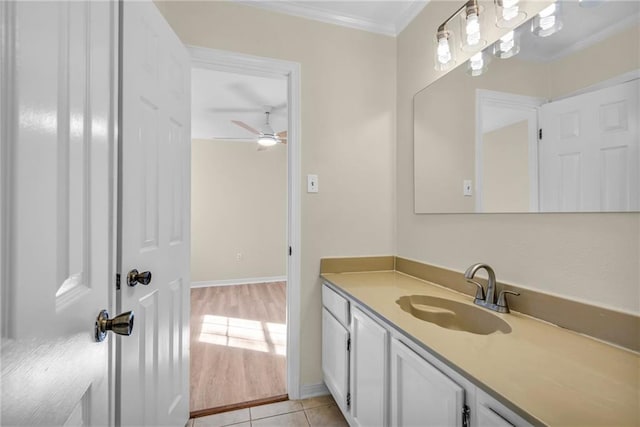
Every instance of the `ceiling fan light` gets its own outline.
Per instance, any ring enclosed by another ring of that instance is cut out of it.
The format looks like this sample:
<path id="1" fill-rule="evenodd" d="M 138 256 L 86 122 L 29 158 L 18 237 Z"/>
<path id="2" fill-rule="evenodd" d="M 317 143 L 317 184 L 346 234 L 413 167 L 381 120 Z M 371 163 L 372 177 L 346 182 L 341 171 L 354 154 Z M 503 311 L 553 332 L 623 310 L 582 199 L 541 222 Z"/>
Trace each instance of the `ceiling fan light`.
<path id="1" fill-rule="evenodd" d="M 272 135 L 261 135 L 258 139 L 258 144 L 266 147 L 275 145 L 278 141 L 276 137 Z"/>

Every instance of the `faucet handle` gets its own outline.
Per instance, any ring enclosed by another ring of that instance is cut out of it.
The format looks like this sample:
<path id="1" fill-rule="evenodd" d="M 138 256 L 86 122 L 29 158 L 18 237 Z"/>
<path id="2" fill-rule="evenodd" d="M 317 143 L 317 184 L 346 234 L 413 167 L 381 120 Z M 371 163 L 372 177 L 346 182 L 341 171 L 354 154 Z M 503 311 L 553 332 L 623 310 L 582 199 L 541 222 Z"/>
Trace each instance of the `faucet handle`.
<path id="1" fill-rule="evenodd" d="M 498 310 L 497 311 L 501 313 L 508 313 L 510 312 L 507 301 L 506 294 L 510 294 L 518 296 L 521 294 L 519 293 L 514 291 L 508 290 L 504 290 L 500 292 L 497 303 Z"/>
<path id="2" fill-rule="evenodd" d="M 476 302 L 478 300 L 484 301 L 485 299 L 484 289 L 482 285 L 476 281 L 468 279 L 467 280 L 468 283 L 473 284 L 477 286 L 475 298 Z"/>

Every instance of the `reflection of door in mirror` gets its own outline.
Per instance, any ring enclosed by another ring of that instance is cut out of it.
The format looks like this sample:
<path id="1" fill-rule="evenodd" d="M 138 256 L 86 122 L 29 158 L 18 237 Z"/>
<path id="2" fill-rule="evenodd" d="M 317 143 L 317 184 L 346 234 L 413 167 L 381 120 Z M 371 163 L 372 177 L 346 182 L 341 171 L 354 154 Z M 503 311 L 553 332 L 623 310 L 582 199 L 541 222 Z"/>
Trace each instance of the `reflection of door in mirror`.
<path id="1" fill-rule="evenodd" d="M 476 93 L 476 162 L 475 169 L 476 189 L 475 212 L 538 212 L 538 155 L 537 151 L 538 109 L 545 99 L 501 92 L 478 89 Z"/>
<path id="2" fill-rule="evenodd" d="M 541 126 L 544 134 L 540 142 L 540 208 L 544 212 L 636 211 L 640 209 L 640 177 L 638 172 L 640 168 L 640 147 L 638 128 L 638 95 L 640 91 L 640 79 L 552 102 L 543 106 L 541 110 Z"/>

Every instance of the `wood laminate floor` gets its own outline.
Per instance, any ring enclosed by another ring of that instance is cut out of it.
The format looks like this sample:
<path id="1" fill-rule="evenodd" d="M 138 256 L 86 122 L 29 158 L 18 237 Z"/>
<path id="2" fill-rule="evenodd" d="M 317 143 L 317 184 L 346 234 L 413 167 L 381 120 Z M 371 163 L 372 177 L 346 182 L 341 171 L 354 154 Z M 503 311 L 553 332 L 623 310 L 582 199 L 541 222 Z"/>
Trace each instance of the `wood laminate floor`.
<path id="1" fill-rule="evenodd" d="M 191 290 L 191 323 L 190 412 L 198 411 L 286 394 L 286 282 L 196 288 Z"/>

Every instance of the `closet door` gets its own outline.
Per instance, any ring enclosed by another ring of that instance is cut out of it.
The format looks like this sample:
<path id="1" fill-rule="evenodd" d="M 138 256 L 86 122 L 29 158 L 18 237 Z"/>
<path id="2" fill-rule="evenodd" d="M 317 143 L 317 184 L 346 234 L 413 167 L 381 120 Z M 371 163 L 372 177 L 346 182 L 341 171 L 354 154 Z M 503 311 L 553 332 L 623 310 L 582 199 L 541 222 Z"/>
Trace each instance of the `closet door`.
<path id="1" fill-rule="evenodd" d="M 638 129 L 640 80 L 630 82 L 545 104 L 541 109 L 542 139 L 540 143 L 540 211 L 549 212 L 636 211 L 640 209 L 640 137 Z"/>

